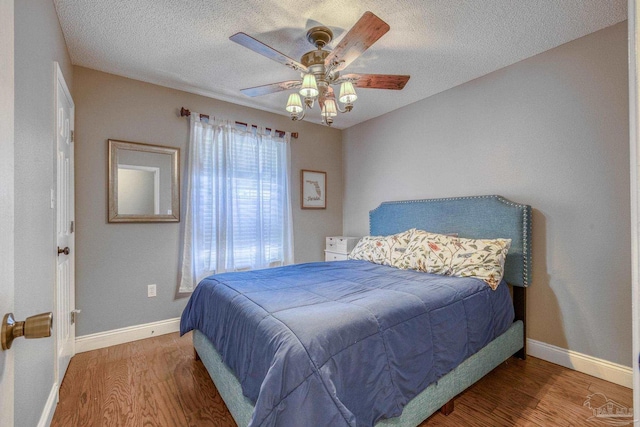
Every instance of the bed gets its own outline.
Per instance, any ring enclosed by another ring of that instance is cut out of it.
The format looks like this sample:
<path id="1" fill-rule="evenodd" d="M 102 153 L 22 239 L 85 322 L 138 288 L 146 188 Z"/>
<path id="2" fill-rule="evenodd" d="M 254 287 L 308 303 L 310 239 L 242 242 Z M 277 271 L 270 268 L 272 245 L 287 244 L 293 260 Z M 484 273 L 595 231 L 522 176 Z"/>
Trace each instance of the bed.
<path id="1" fill-rule="evenodd" d="M 475 278 L 429 277 L 434 275 L 357 261 L 302 264 L 275 269 L 217 275 L 203 280 L 188 303 L 181 321 L 181 334 L 193 329 L 194 346 L 238 426 L 283 425 L 416 426 L 441 407 L 451 411 L 453 398 L 512 355 L 525 356 L 525 289 L 530 283 L 531 208 L 497 196 L 475 196 L 457 198 L 386 202 L 370 212 L 370 235 L 390 235 L 412 228 L 469 238 L 510 238 L 512 243 L 505 261 L 504 282 L 494 291 Z M 375 295 L 384 299 L 384 305 L 373 299 Z M 456 354 L 448 354 L 450 348 L 459 347 Z M 512 285 L 513 305 L 507 284 Z M 504 309 L 506 297 L 509 301 L 509 308 Z M 444 308 L 455 310 L 445 315 Z M 466 324 L 455 323 L 463 317 Z"/>

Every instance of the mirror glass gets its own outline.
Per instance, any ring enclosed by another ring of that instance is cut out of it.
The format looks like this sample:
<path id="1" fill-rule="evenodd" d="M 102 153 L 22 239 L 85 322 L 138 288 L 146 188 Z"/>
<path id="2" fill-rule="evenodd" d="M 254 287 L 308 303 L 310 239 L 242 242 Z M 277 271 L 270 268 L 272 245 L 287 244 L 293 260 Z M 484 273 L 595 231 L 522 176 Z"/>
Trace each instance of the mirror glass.
<path id="1" fill-rule="evenodd" d="M 179 222 L 179 148 L 168 147 L 123 141 L 109 140 L 109 222 Z"/>

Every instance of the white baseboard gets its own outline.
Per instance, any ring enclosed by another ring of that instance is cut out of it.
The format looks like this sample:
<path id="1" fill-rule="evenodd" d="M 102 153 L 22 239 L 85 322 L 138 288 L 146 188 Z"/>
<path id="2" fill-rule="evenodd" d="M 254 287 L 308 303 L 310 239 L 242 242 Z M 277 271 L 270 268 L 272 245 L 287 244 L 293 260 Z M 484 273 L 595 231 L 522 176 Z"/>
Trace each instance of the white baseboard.
<path id="1" fill-rule="evenodd" d="M 58 399 L 58 384 L 54 383 L 51 390 L 48 398 L 44 407 L 39 421 L 37 425 L 39 427 L 45 427 L 50 426 L 51 422 L 53 418 L 57 403 Z"/>
<path id="2" fill-rule="evenodd" d="M 161 321 L 128 327 L 92 334 L 76 337 L 75 344 L 75 349 L 76 353 L 80 353 L 147 338 L 179 331 L 180 318 L 174 318 Z"/>
<path id="3" fill-rule="evenodd" d="M 531 339 L 527 339 L 527 354 L 592 376 L 626 387 L 632 388 L 633 378 L 633 373 L 632 368 L 576 352 Z"/>
<path id="4" fill-rule="evenodd" d="M 633 378 L 632 368 L 569 350 L 531 339 L 527 339 L 527 354 L 619 385 L 632 388 Z M 128 327 L 87 335 L 77 337 L 75 342 L 76 348 L 76 353 L 80 353 L 147 338 L 179 331 L 180 317 L 161 321 Z M 55 409 L 57 386 L 55 386 L 48 400 L 43 417 L 49 408 Z"/>

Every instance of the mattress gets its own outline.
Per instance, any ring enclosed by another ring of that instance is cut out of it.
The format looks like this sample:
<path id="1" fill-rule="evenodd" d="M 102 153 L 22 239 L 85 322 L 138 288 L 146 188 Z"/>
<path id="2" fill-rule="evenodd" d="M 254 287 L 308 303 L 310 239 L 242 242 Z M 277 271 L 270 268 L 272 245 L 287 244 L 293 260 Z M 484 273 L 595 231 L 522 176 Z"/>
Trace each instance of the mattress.
<path id="1" fill-rule="evenodd" d="M 342 261 L 338 262 L 303 264 L 273 269 L 215 275 L 203 280 L 194 292 L 182 316 L 181 333 L 197 328 L 209 339 L 241 384 L 243 393 L 255 406 L 250 426 L 292 425 L 371 426 L 379 420 L 398 416 L 409 400 L 508 329 L 513 323 L 513 308 L 507 287 L 503 282 L 495 292 L 479 279 L 438 276 L 373 264 L 363 261 Z"/>

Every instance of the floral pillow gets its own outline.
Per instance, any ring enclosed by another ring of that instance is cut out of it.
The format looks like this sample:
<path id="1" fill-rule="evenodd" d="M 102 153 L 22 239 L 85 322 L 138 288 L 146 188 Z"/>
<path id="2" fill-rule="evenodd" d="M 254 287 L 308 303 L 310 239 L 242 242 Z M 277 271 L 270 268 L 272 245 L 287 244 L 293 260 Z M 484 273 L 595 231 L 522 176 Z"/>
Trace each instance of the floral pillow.
<path id="1" fill-rule="evenodd" d="M 413 238 L 407 247 L 404 255 L 398 263 L 398 268 L 412 269 L 430 273 L 463 277 L 476 277 L 486 282 L 494 291 L 502 279 L 504 272 L 504 263 L 511 243 L 511 239 L 469 239 L 417 230 L 414 234 Z"/>
<path id="2" fill-rule="evenodd" d="M 416 229 L 411 229 L 404 232 L 387 236 L 366 236 L 361 239 L 349 255 L 348 259 L 360 260 L 364 260 L 378 264 L 396 266 L 397 261 L 402 258 L 407 247 L 412 238 L 413 233 Z"/>
<path id="3" fill-rule="evenodd" d="M 359 260 L 368 260 L 369 254 L 369 240 L 370 236 L 365 236 L 360 239 L 356 245 L 352 250 L 348 256 L 348 259 Z"/>

